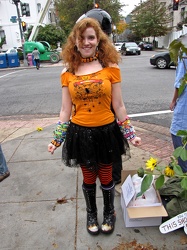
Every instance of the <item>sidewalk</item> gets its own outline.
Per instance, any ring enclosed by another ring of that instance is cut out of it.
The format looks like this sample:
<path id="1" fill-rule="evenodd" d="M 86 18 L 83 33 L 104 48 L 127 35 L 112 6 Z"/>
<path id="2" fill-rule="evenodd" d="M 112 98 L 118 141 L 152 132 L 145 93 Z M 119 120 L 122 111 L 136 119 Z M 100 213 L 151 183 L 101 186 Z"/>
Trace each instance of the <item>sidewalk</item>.
<path id="1" fill-rule="evenodd" d="M 85 203 L 82 192 L 82 178 L 80 169 L 77 169 L 64 167 L 61 161 L 61 148 L 56 150 L 54 155 L 47 153 L 47 146 L 51 139 L 53 130 L 58 117 L 47 118 L 27 116 L 29 117 L 22 117 L 16 120 L 16 117 L 10 117 L 6 120 L 1 117 L 0 122 L 0 139 L 4 153 L 6 157 L 11 175 L 1 183 L 0 196 L 0 217 L 1 221 L 0 228 L 0 250 L 50 250 L 54 249 L 65 250 L 124 250 L 128 249 L 137 250 L 141 249 L 148 250 L 183 250 L 187 249 L 187 237 L 182 229 L 164 235 L 160 233 L 158 227 L 132 228 L 125 228 L 120 203 L 120 194 L 116 191 L 115 206 L 117 217 L 115 231 L 109 236 L 101 234 L 97 236 L 92 236 L 87 233 L 86 228 L 86 216 Z M 142 139 L 142 144 L 139 148 L 131 147 L 131 153 L 132 157 L 129 161 L 124 163 L 124 169 L 135 169 L 144 165 L 146 160 L 151 156 L 155 156 L 165 162 L 169 161 L 169 158 L 173 150 L 170 136 L 169 129 L 154 125 L 133 121 L 137 133 Z M 98 184 L 97 194 L 98 214 L 99 223 L 102 223 L 102 213 L 103 201 L 101 191 Z M 37 128 L 42 128 L 42 131 L 38 131 Z"/>

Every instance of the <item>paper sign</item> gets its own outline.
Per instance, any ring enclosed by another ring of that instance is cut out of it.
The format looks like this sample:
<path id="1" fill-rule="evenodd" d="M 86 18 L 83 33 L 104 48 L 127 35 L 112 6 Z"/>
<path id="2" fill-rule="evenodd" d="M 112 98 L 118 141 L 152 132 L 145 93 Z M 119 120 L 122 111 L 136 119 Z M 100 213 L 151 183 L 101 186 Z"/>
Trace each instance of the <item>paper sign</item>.
<path id="1" fill-rule="evenodd" d="M 124 199 L 125 200 L 125 204 L 127 207 L 130 201 L 133 197 L 135 194 L 135 190 L 132 180 L 131 175 L 129 175 L 126 179 L 122 186 L 122 190 Z"/>
<path id="2" fill-rule="evenodd" d="M 187 235 L 187 211 L 185 212 L 180 214 L 161 224 L 159 228 L 160 232 L 163 234 L 165 234 L 178 229 L 182 227 L 184 227 L 184 231 Z"/>

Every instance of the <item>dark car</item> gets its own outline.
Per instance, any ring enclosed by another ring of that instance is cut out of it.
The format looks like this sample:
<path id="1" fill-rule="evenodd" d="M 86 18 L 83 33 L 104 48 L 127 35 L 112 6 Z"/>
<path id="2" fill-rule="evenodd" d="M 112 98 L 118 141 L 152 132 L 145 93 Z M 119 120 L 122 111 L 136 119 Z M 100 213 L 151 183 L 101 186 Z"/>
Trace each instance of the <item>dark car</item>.
<path id="1" fill-rule="evenodd" d="M 135 42 L 125 42 L 121 47 L 121 54 L 124 55 L 139 55 L 141 54 L 141 50 Z"/>
<path id="2" fill-rule="evenodd" d="M 160 69 L 163 69 L 170 68 L 170 66 L 177 66 L 174 64 L 175 63 L 171 61 L 170 55 L 168 51 L 163 52 L 159 53 L 153 55 L 150 59 L 150 64 L 155 66 Z"/>
<path id="3" fill-rule="evenodd" d="M 141 42 L 137 45 L 142 49 L 140 50 L 148 50 L 152 51 L 153 49 L 153 44 L 148 42 Z"/>

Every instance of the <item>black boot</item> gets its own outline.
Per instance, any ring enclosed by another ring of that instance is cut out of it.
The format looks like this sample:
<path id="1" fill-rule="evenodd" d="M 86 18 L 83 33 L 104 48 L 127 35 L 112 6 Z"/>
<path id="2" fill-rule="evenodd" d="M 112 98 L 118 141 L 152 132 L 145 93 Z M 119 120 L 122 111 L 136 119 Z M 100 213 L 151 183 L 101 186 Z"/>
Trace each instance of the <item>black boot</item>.
<path id="1" fill-rule="evenodd" d="M 99 226 L 97 220 L 97 214 L 96 197 L 96 185 L 91 189 L 87 189 L 83 184 L 82 187 L 86 203 L 87 209 L 87 230 L 90 234 L 95 235 L 99 234 Z"/>
<path id="2" fill-rule="evenodd" d="M 114 203 L 115 191 L 115 187 L 114 185 L 109 189 L 107 189 L 102 186 L 101 186 L 103 194 L 104 202 L 104 210 L 103 214 L 104 218 L 103 222 L 101 226 L 101 232 L 105 234 L 109 234 L 113 232 L 115 224 L 116 216 L 114 208 Z"/>

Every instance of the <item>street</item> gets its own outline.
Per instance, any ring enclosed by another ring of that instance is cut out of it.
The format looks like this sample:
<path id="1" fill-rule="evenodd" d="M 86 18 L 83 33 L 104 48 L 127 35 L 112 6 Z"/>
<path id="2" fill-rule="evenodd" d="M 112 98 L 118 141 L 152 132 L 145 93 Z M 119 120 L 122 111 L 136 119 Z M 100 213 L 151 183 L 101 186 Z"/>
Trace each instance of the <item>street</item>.
<path id="1" fill-rule="evenodd" d="M 135 114 L 134 120 L 160 125 L 167 127 L 169 127 L 171 121 L 172 113 L 157 113 L 157 111 L 168 111 L 174 89 L 173 86 L 175 74 L 175 68 L 160 70 L 150 65 L 149 59 L 153 54 L 159 52 L 149 51 L 142 51 L 142 55 L 130 56 L 122 56 L 122 61 L 120 65 L 122 77 L 122 89 L 124 102 L 127 109 L 128 114 L 133 116 Z M 62 66 L 45 67 L 45 63 L 42 63 L 40 71 L 34 68 L 20 69 L 11 68 L 6 70 L 0 71 L 0 114 L 1 120 L 10 116 L 35 116 L 33 117 L 41 116 L 46 117 L 55 116 L 59 114 L 61 103 L 61 95 L 60 74 L 62 70 Z M 156 114 L 150 115 L 141 114 L 149 112 L 156 112 Z"/>

